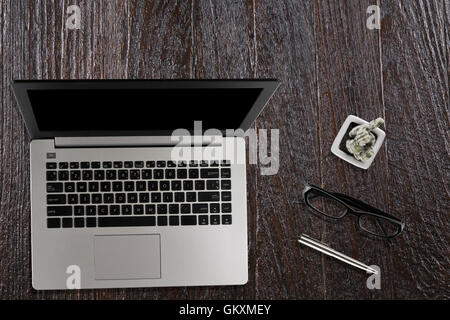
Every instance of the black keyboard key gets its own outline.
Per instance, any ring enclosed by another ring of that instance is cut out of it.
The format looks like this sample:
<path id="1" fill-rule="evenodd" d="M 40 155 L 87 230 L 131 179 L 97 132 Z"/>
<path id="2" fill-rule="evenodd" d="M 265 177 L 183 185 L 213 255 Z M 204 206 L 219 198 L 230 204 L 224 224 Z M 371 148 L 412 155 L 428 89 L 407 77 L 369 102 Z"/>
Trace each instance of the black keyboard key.
<path id="1" fill-rule="evenodd" d="M 198 201 L 201 202 L 213 202 L 220 201 L 220 193 L 218 192 L 198 192 Z"/>
<path id="2" fill-rule="evenodd" d="M 111 205 L 109 209 L 110 213 L 110 215 L 120 215 L 120 206 L 118 205 Z"/>
<path id="3" fill-rule="evenodd" d="M 103 164 L 102 163 L 104 169 L 107 169 L 112 168 L 112 162 L 110 161 L 104 161 Z"/>
<path id="4" fill-rule="evenodd" d="M 74 215 L 77 216 L 83 216 L 84 214 L 84 207 L 82 206 L 75 206 L 74 209 Z"/>
<path id="5" fill-rule="evenodd" d="M 118 170 L 118 179 L 121 180 L 128 180 L 128 170 Z"/>
<path id="6" fill-rule="evenodd" d="M 122 205 L 121 207 L 122 211 L 122 215 L 131 215 L 132 213 L 132 206 L 130 205 Z"/>
<path id="7" fill-rule="evenodd" d="M 198 224 L 201 225 L 208 225 L 208 215 L 199 215 L 198 218 Z"/>
<path id="8" fill-rule="evenodd" d="M 230 190 L 231 188 L 231 180 L 221 180 L 221 188 L 225 190 Z"/>
<path id="9" fill-rule="evenodd" d="M 74 224 L 75 228 L 83 228 L 84 226 L 84 218 L 75 218 L 74 220 Z"/>
<path id="10" fill-rule="evenodd" d="M 152 192 L 151 195 L 151 202 L 161 202 L 161 193 L 156 192 Z"/>
<path id="11" fill-rule="evenodd" d="M 163 195 L 163 202 L 173 202 L 173 193 L 169 192 L 164 192 Z"/>
<path id="12" fill-rule="evenodd" d="M 94 173 L 94 179 L 97 180 L 105 180 L 105 171 L 103 170 L 95 170 Z"/>
<path id="13" fill-rule="evenodd" d="M 157 214 L 167 214 L 167 205 L 165 204 L 158 204 L 157 207 Z"/>
<path id="14" fill-rule="evenodd" d="M 144 181 L 136 181 L 136 191 L 146 191 L 146 182 Z"/>
<path id="15" fill-rule="evenodd" d="M 97 223 L 97 219 L 93 217 L 90 217 L 86 218 L 86 227 L 91 228 L 96 227 Z"/>
<path id="16" fill-rule="evenodd" d="M 163 179 L 164 171 L 161 169 L 156 169 L 153 171 L 154 179 Z"/>
<path id="17" fill-rule="evenodd" d="M 221 178 L 230 178 L 231 176 L 231 169 L 229 168 L 224 168 L 222 169 L 221 170 Z"/>
<path id="18" fill-rule="evenodd" d="M 168 181 L 160 181 L 160 189 L 161 191 L 165 191 L 170 190 L 170 182 Z"/>
<path id="19" fill-rule="evenodd" d="M 191 179 L 195 179 L 199 177 L 199 170 L 197 169 L 189 169 L 189 178 Z"/>
<path id="20" fill-rule="evenodd" d="M 81 171 L 77 170 L 74 170 L 70 171 L 70 180 L 74 181 L 78 181 L 81 180 Z"/>
<path id="21" fill-rule="evenodd" d="M 181 225 L 196 225 L 197 223 L 197 217 L 195 216 L 181 216 Z"/>
<path id="22" fill-rule="evenodd" d="M 114 162 L 113 163 L 113 168 L 117 168 L 115 169 L 121 168 L 123 167 L 123 163 L 120 161 L 116 161 Z"/>
<path id="23" fill-rule="evenodd" d="M 91 168 L 93 169 L 97 169 L 101 167 L 101 163 L 96 161 L 95 162 L 91 162 Z"/>
<path id="24" fill-rule="evenodd" d="M 196 202 L 196 192 L 187 192 L 186 195 L 186 202 Z"/>
<path id="25" fill-rule="evenodd" d="M 206 189 L 209 190 L 219 190 L 220 188 L 219 180 L 207 180 L 206 185 Z"/>
<path id="26" fill-rule="evenodd" d="M 116 180 L 117 178 L 117 171 L 115 170 L 106 170 L 106 179 L 109 180 Z"/>
<path id="27" fill-rule="evenodd" d="M 99 183 L 97 182 L 89 182 L 88 187 L 89 185 L 89 192 L 98 192 L 99 190 Z"/>
<path id="28" fill-rule="evenodd" d="M 86 206 L 86 215 L 92 216 L 97 214 L 96 206 Z"/>
<path id="29" fill-rule="evenodd" d="M 175 179 L 176 170 L 174 169 L 166 169 L 165 172 L 165 179 Z"/>
<path id="30" fill-rule="evenodd" d="M 213 225 L 219 225 L 220 223 L 220 215 L 211 215 L 210 218 L 210 224 Z"/>
<path id="31" fill-rule="evenodd" d="M 145 169 L 143 170 L 142 171 L 142 178 L 145 179 L 152 179 L 152 170 L 150 169 Z"/>
<path id="32" fill-rule="evenodd" d="M 157 165 L 158 168 L 162 168 L 166 167 L 166 162 L 164 161 L 157 161 L 156 165 Z"/>
<path id="33" fill-rule="evenodd" d="M 184 202 L 185 198 L 185 196 L 184 192 L 175 192 L 175 202 Z"/>
<path id="34" fill-rule="evenodd" d="M 98 215 L 108 215 L 108 206 L 106 205 L 102 205 L 98 206 Z"/>
<path id="35" fill-rule="evenodd" d="M 150 216 L 148 217 L 98 217 L 98 227 L 127 227 L 148 226 L 155 226 L 155 217 Z"/>
<path id="36" fill-rule="evenodd" d="M 200 167 L 208 167 L 209 166 L 208 161 L 204 160 L 203 160 L 201 161 L 200 162 Z"/>
<path id="37" fill-rule="evenodd" d="M 198 165 L 198 161 L 195 160 L 191 160 L 189 163 L 189 167 L 197 167 Z"/>
<path id="38" fill-rule="evenodd" d="M 213 168 L 210 168 L 206 169 L 201 169 L 201 178 L 219 178 L 219 169 Z"/>
<path id="39" fill-rule="evenodd" d="M 197 203 L 192 205 L 192 212 L 195 213 L 208 213 L 208 205 L 206 204 L 199 204 Z"/>
<path id="40" fill-rule="evenodd" d="M 47 183 L 47 192 L 50 193 L 54 193 L 63 192 L 63 183 L 59 183 L 58 182 L 54 183 Z"/>
<path id="41" fill-rule="evenodd" d="M 193 181 L 191 180 L 186 180 L 184 181 L 183 182 L 183 189 L 186 190 L 193 190 Z"/>
<path id="42" fill-rule="evenodd" d="M 68 162 L 60 162 L 59 165 L 59 169 L 68 169 L 69 165 Z"/>
<path id="43" fill-rule="evenodd" d="M 124 190 L 127 191 L 134 191 L 134 181 L 128 181 L 124 182 Z"/>
<path id="44" fill-rule="evenodd" d="M 205 188 L 205 181 L 203 180 L 196 180 L 195 183 L 195 190 L 204 190 Z"/>
<path id="45" fill-rule="evenodd" d="M 210 162 L 210 166 L 213 167 L 218 167 L 219 165 L 219 161 L 214 161 L 214 160 Z"/>
<path id="46" fill-rule="evenodd" d="M 144 206 L 142 205 L 134 205 L 133 208 L 133 213 L 136 215 L 142 215 L 144 212 Z"/>
<path id="47" fill-rule="evenodd" d="M 59 171 L 58 174 L 58 179 L 61 181 L 65 181 L 69 180 L 69 171 Z"/>
<path id="48" fill-rule="evenodd" d="M 172 226 L 178 226 L 179 224 L 179 217 L 177 216 L 170 216 L 169 219 L 169 225 Z"/>
<path id="49" fill-rule="evenodd" d="M 149 193 L 145 193 L 145 192 L 143 193 L 139 193 L 139 202 L 142 203 L 148 203 L 149 201 Z"/>
<path id="50" fill-rule="evenodd" d="M 151 191 L 157 191 L 158 189 L 158 182 L 156 181 L 149 181 L 148 184 L 148 190 Z"/>
<path id="51" fill-rule="evenodd" d="M 128 193 L 127 196 L 127 202 L 130 203 L 137 203 L 138 201 L 138 197 L 137 193 Z"/>
<path id="52" fill-rule="evenodd" d="M 145 205 L 145 214 L 149 214 L 152 215 L 156 213 L 156 209 L 155 205 L 151 204 L 147 205 Z"/>
<path id="53" fill-rule="evenodd" d="M 222 201 L 231 201 L 231 192 L 227 191 L 223 191 L 225 192 L 222 192 Z"/>
<path id="54" fill-rule="evenodd" d="M 230 215 L 222 215 L 222 224 L 224 225 L 228 225 L 232 223 L 232 216 Z"/>
<path id="55" fill-rule="evenodd" d="M 124 168 L 132 168 L 133 166 L 133 162 L 131 161 L 125 161 L 124 164 Z"/>
<path id="56" fill-rule="evenodd" d="M 78 204 L 78 194 L 71 194 L 67 195 L 67 198 L 68 204 Z"/>
<path id="57" fill-rule="evenodd" d="M 62 194 L 49 194 L 51 195 L 47 195 L 47 204 L 66 204 L 66 195 Z"/>
<path id="58" fill-rule="evenodd" d="M 103 192 L 110 192 L 111 190 L 111 183 L 107 181 L 105 181 L 100 183 L 100 190 Z"/>
<path id="59" fill-rule="evenodd" d="M 155 161 L 146 161 L 146 166 L 147 168 L 151 168 L 155 167 Z"/>
<path id="60" fill-rule="evenodd" d="M 79 167 L 79 163 L 77 162 L 70 162 L 70 169 L 78 169 Z"/>
<path id="61" fill-rule="evenodd" d="M 115 202 L 118 203 L 124 203 L 126 202 L 126 198 L 125 193 L 119 193 L 115 194 Z"/>
<path id="62" fill-rule="evenodd" d="M 187 169 L 178 169 L 177 172 L 177 179 L 186 179 L 187 177 Z"/>
<path id="63" fill-rule="evenodd" d="M 158 226 L 166 226 L 167 224 L 167 216 L 159 216 L 157 217 L 158 221 Z"/>
<path id="64" fill-rule="evenodd" d="M 82 204 L 86 204 L 90 203 L 90 194 L 80 194 L 80 203 Z"/>
<path id="65" fill-rule="evenodd" d="M 112 184 L 112 190 L 116 192 L 120 192 L 123 191 L 123 185 L 121 181 L 114 181 Z"/>
<path id="66" fill-rule="evenodd" d="M 130 179 L 135 180 L 141 179 L 140 178 L 140 170 L 130 170 Z"/>
<path id="67" fill-rule="evenodd" d="M 62 221 L 62 227 L 65 228 L 72 228 L 73 224 L 73 219 L 71 218 L 63 218 Z"/>
<path id="68" fill-rule="evenodd" d="M 221 166 L 227 167 L 231 165 L 229 164 L 231 164 L 229 160 L 222 160 L 221 162 Z"/>
<path id="69" fill-rule="evenodd" d="M 77 188 L 77 192 L 86 192 L 87 190 L 87 183 L 85 182 L 78 182 L 76 188 Z"/>
<path id="70" fill-rule="evenodd" d="M 187 162 L 185 161 L 179 161 L 178 163 L 178 167 L 187 167 Z"/>
<path id="71" fill-rule="evenodd" d="M 167 161 L 167 167 L 176 167 L 176 162 L 172 161 Z"/>
<path id="72" fill-rule="evenodd" d="M 57 179 L 57 172 L 55 171 L 47 171 L 46 173 L 46 177 L 47 181 L 56 181 Z"/>
<path id="73" fill-rule="evenodd" d="M 220 204 L 218 203 L 211 203 L 210 206 L 210 213 L 220 213 Z"/>
<path id="74" fill-rule="evenodd" d="M 54 162 L 48 162 L 50 163 L 46 163 L 46 169 L 55 169 L 57 168 L 57 164 Z"/>
<path id="75" fill-rule="evenodd" d="M 60 228 L 61 226 L 61 222 L 59 218 L 48 218 L 47 221 L 47 227 L 50 228 Z"/>
<path id="76" fill-rule="evenodd" d="M 48 206 L 47 209 L 47 215 L 50 216 L 72 216 L 72 206 Z"/>
<path id="77" fill-rule="evenodd" d="M 135 161 L 134 164 L 135 168 L 143 168 L 144 166 L 144 162 L 142 161 Z"/>
<path id="78" fill-rule="evenodd" d="M 191 213 L 191 205 L 189 204 L 181 204 L 181 208 L 180 209 L 182 210 L 180 210 L 182 214 L 186 214 Z"/>
<path id="79" fill-rule="evenodd" d="M 231 208 L 232 209 L 231 203 L 222 203 L 222 213 L 230 213 L 232 212 Z"/>
<path id="80" fill-rule="evenodd" d="M 93 174 L 92 170 L 83 170 L 82 173 L 82 179 L 85 180 L 92 180 Z"/>
<path id="81" fill-rule="evenodd" d="M 178 214 L 179 212 L 179 205 L 177 204 L 169 204 L 169 214 Z"/>
<path id="82" fill-rule="evenodd" d="M 83 169 L 89 169 L 90 167 L 90 163 L 88 162 L 81 162 L 80 167 Z"/>

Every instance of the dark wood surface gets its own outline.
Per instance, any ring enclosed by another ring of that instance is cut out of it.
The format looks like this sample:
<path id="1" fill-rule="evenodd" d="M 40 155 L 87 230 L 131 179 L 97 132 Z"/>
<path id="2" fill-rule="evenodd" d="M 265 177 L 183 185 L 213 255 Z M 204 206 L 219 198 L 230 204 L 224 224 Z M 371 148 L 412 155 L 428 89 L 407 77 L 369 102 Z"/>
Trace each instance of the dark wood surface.
<path id="1" fill-rule="evenodd" d="M 1 85 L 0 132 L 0 298 L 37 299 L 73 298 L 88 299 L 223 299 L 359 299 L 450 298 L 449 278 L 449 58 L 450 3 L 446 0 L 378 0 L 381 7 L 381 30 L 366 29 L 367 7 L 377 0 L 327 1 L 323 0 L 289 1 L 111 1 L 48 1 L 0 0 L 0 79 Z M 249 282 L 244 286 L 184 288 L 161 288 L 37 292 L 31 288 L 30 241 L 29 141 L 10 86 L 12 79 L 113 79 L 189 78 L 279 78 L 281 86 L 253 127 L 280 130 L 280 169 L 277 175 L 261 176 L 259 165 L 248 165 L 248 210 Z M 349 217 L 340 223 L 333 223 L 311 214 L 300 200 L 304 181 L 310 181 L 328 189 L 352 195 L 404 219 L 406 226 L 404 233 L 390 243 L 366 237 L 357 231 L 353 218 Z M 372 167 L 367 172 L 352 166 L 331 154 L 331 145 L 342 123 L 350 113 L 368 120 L 381 116 L 386 120 L 387 138 Z M 338 250 L 364 262 L 381 266 L 381 290 L 366 289 L 367 275 L 332 259 L 300 246 L 295 240 L 303 232 L 323 240 Z M 66 7 L 78 3 L 82 11 L 82 30 L 65 29 Z"/>

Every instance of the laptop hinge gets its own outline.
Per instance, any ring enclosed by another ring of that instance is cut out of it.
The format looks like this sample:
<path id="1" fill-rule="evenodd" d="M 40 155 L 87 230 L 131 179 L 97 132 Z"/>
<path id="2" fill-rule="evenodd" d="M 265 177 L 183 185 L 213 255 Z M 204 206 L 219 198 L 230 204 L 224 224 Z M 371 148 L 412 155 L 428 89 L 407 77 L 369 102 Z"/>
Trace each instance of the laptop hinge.
<path id="1" fill-rule="evenodd" d="M 221 136 L 141 136 L 127 137 L 121 136 L 123 137 L 55 137 L 54 140 L 55 148 L 101 148 L 124 147 L 131 147 L 135 148 L 144 147 L 146 148 L 151 147 L 198 146 L 221 146 L 223 137 Z"/>

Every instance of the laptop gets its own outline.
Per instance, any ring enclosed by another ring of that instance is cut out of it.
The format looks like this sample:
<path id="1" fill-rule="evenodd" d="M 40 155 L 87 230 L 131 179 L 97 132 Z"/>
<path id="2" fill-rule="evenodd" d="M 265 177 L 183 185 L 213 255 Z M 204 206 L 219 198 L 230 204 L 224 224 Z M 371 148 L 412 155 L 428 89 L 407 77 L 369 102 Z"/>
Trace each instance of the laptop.
<path id="1" fill-rule="evenodd" d="M 61 289 L 228 285 L 242 285 L 248 281 L 246 166 L 244 132 L 250 127 L 278 86 L 275 80 L 52 80 L 48 81 L 14 81 L 13 89 L 30 136 L 32 284 L 38 290 Z"/>

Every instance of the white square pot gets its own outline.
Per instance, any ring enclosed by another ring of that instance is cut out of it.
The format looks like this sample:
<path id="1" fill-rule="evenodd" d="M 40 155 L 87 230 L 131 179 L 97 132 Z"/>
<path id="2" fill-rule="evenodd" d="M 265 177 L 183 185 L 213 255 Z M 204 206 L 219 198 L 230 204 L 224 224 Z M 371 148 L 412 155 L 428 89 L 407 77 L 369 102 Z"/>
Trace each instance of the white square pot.
<path id="1" fill-rule="evenodd" d="M 371 165 L 373 161 L 381 147 L 386 135 L 384 131 L 379 128 L 373 130 L 377 137 L 373 150 L 374 152 L 373 156 L 365 162 L 360 161 L 356 159 L 352 156 L 339 149 L 340 144 L 345 135 L 348 128 L 351 123 L 364 124 L 368 124 L 368 122 L 362 119 L 352 115 L 349 115 L 342 126 L 338 134 L 335 139 L 331 148 L 332 153 L 338 157 L 356 166 L 363 169 L 368 169 Z"/>

